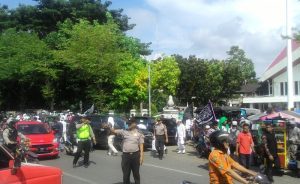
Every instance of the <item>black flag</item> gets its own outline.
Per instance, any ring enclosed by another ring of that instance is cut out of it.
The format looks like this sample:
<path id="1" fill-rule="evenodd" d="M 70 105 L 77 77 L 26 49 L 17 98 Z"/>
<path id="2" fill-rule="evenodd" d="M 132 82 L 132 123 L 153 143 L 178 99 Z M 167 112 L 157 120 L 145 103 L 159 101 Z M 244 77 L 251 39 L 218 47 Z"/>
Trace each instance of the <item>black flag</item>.
<path id="1" fill-rule="evenodd" d="M 198 125 L 204 124 L 209 122 L 211 121 L 215 121 L 216 119 L 213 109 L 212 104 L 209 100 L 209 103 L 202 109 L 201 110 L 196 116 L 196 120 Z"/>

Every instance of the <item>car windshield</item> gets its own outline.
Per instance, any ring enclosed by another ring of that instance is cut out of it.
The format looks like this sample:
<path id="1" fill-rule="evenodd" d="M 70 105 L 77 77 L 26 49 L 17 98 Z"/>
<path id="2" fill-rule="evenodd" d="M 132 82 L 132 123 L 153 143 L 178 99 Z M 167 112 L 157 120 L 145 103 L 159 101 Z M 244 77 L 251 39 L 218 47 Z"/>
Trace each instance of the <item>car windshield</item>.
<path id="1" fill-rule="evenodd" d="M 140 117 L 136 117 L 133 119 L 135 119 L 137 124 L 149 125 L 153 125 L 154 124 L 151 118 Z"/>
<path id="2" fill-rule="evenodd" d="M 49 132 L 43 124 L 21 124 L 20 126 L 19 124 L 17 130 L 23 134 L 25 135 L 34 134 L 48 134 Z"/>

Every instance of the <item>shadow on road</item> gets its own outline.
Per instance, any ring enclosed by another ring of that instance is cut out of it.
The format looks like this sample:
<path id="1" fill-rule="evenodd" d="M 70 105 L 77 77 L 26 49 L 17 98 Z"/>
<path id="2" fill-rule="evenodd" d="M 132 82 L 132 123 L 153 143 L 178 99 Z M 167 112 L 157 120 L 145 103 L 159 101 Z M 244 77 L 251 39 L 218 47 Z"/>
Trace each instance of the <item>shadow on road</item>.
<path id="1" fill-rule="evenodd" d="M 206 164 L 202 164 L 197 167 L 207 170 L 209 170 L 208 163 L 204 163 Z"/>

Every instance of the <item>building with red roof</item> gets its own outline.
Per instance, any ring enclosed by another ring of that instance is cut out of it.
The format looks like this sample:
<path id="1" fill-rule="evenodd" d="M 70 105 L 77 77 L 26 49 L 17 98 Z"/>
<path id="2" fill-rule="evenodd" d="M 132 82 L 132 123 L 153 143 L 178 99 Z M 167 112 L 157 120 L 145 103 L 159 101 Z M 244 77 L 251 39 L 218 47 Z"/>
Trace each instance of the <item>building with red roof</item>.
<path id="1" fill-rule="evenodd" d="M 284 48 L 274 60 L 267 68 L 260 79 L 261 85 L 256 89 L 254 93 L 248 93 L 249 95 L 244 95 L 243 102 L 244 106 L 252 108 L 257 108 L 263 110 L 271 107 L 276 108 L 282 109 L 287 109 L 288 93 L 288 86 L 287 63 L 287 48 Z M 296 109 L 300 109 L 300 42 L 292 41 L 292 52 L 293 68 L 294 106 Z"/>

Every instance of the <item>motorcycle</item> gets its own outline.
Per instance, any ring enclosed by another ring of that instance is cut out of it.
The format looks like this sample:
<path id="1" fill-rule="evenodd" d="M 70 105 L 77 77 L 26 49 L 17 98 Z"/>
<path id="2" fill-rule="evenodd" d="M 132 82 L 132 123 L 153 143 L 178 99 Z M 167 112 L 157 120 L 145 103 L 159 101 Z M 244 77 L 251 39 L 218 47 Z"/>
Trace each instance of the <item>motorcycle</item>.
<path id="1" fill-rule="evenodd" d="M 248 177 L 247 180 L 250 181 L 251 184 L 270 184 L 272 183 L 268 180 L 267 176 L 261 173 L 258 173 L 256 176 Z"/>
<path id="2" fill-rule="evenodd" d="M 208 158 L 208 157 L 210 153 L 211 152 L 209 143 L 205 141 L 205 140 L 204 136 L 199 136 L 199 138 L 197 144 L 196 143 L 195 147 L 201 159 L 202 158 Z"/>
<path id="3" fill-rule="evenodd" d="M 65 141 L 64 146 L 64 148 L 66 152 L 67 155 L 71 155 L 74 156 L 77 151 L 77 141 L 75 139 L 75 135 L 73 139 L 73 141 L 71 137 L 67 137 L 69 138 Z"/>
<path id="4" fill-rule="evenodd" d="M 77 145 L 72 144 L 71 142 L 67 140 L 65 143 L 64 148 L 66 152 L 67 155 L 73 155 L 74 156 L 77 150 Z"/>
<path id="5" fill-rule="evenodd" d="M 16 158 L 20 159 L 22 161 L 20 162 L 30 163 L 34 163 L 38 164 L 39 162 L 38 155 L 31 151 L 30 150 L 30 141 L 28 140 L 24 140 L 26 141 L 21 141 L 21 142 L 17 144 L 16 151 Z"/>

